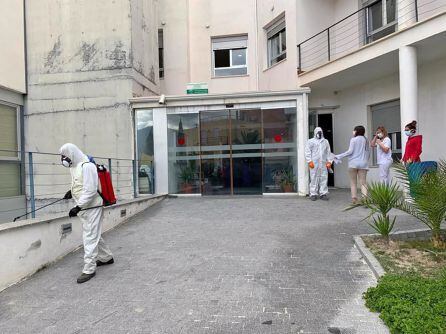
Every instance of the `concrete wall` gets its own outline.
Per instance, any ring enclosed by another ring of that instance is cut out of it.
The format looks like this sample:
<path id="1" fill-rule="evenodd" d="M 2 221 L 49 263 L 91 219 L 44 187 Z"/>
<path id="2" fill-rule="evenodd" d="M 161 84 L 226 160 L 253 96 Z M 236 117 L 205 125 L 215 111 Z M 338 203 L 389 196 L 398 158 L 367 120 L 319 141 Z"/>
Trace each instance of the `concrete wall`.
<path id="1" fill-rule="evenodd" d="M 1 17 L 0 24 L 0 41 L 2 45 L 0 55 L 0 87 L 6 88 L 21 93 L 26 93 L 25 73 L 24 28 L 24 10 L 23 1 L 15 0 L 0 0 Z"/>
<path id="2" fill-rule="evenodd" d="M 185 95 L 187 82 L 204 82 L 209 84 L 209 93 L 223 93 L 249 91 L 257 90 L 257 70 L 256 49 L 257 45 L 256 34 L 255 0 L 242 1 L 232 0 L 222 2 L 218 1 L 202 0 L 189 1 L 167 0 L 161 4 L 159 21 L 164 33 L 164 50 L 165 78 L 162 85 L 163 93 L 170 95 Z M 211 37 L 232 35 L 237 34 L 248 34 L 248 75 L 234 77 L 214 78 L 212 72 L 212 60 Z"/>
<path id="3" fill-rule="evenodd" d="M 27 1 L 28 74 L 29 88 L 26 104 L 25 127 L 26 151 L 56 152 L 63 143 L 72 142 L 91 155 L 115 158 L 133 159 L 133 121 L 128 99 L 134 96 L 157 94 L 159 90 L 157 39 L 157 0 L 145 1 L 141 0 L 95 1 L 44 0 L 40 1 Z M 52 178 L 41 176 L 37 183 L 48 185 L 53 182 Z M 130 188 L 131 184 L 126 173 L 121 181 L 122 186 Z M 62 173 L 55 167 L 46 167 L 45 173 Z M 57 158 L 45 162 L 56 163 Z"/>
<path id="4" fill-rule="evenodd" d="M 163 93 L 176 95 L 185 94 L 186 90 L 186 83 L 191 82 L 190 76 L 189 59 L 189 11 L 188 0 L 163 0 L 159 7 L 159 28 L 163 29 L 164 39 L 164 71 L 165 79 L 161 79 L 161 90 Z"/>
<path id="5" fill-rule="evenodd" d="M 70 219 L 65 215 L 56 216 L 33 220 L 29 220 L 13 223 L 8 223 L 0 225 L 0 264 L 0 291 L 17 282 L 29 276 L 49 264 L 59 259 L 78 248 L 82 245 L 82 225 L 79 218 Z M 161 196 L 136 200 L 104 209 L 104 222 L 103 231 L 109 230 L 121 224 L 134 215 L 148 208 L 164 198 Z M 67 234 L 62 234 L 62 225 L 71 224 L 73 231 Z M 122 210 L 126 210 L 126 215 L 122 217 Z"/>
<path id="6" fill-rule="evenodd" d="M 260 73 L 259 78 L 259 91 L 289 90 L 297 88 L 297 30 L 297 22 L 301 19 L 303 15 L 298 15 L 296 1 L 282 0 L 268 1 L 264 0 L 258 2 L 258 38 L 259 69 Z M 266 26 L 283 13 L 285 13 L 287 48 L 287 59 L 268 68 L 267 63 L 267 38 L 265 26 Z"/>

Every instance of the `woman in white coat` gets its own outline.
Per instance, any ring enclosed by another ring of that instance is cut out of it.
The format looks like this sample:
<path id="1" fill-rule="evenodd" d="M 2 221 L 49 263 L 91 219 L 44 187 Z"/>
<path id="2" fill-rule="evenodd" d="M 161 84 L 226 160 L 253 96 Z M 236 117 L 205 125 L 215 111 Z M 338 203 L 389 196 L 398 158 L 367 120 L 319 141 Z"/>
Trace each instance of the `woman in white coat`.
<path id="1" fill-rule="evenodd" d="M 349 149 L 345 152 L 336 156 L 336 158 L 340 160 L 345 157 L 348 157 L 349 162 L 348 163 L 351 191 L 352 202 L 355 204 L 358 200 L 357 191 L 357 184 L 359 179 L 361 191 L 363 197 L 367 196 L 367 184 L 366 177 L 368 170 L 368 163 L 370 152 L 368 140 L 365 136 L 365 128 L 362 126 L 355 126 L 353 133 L 353 137 L 350 141 Z"/>
<path id="2" fill-rule="evenodd" d="M 377 151 L 377 164 L 379 167 L 379 175 L 380 181 L 386 184 L 391 184 L 390 172 L 390 168 L 393 162 L 392 155 L 391 145 L 391 141 L 388 135 L 387 131 L 384 126 L 379 126 L 376 131 L 375 135 L 371 142 L 371 147 L 376 147 Z"/>

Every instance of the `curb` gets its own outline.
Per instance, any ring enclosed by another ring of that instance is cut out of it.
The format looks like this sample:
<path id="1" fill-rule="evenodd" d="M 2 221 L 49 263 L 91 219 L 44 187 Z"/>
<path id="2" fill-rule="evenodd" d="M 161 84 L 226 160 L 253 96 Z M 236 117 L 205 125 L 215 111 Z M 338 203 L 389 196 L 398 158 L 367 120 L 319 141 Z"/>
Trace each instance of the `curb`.
<path id="1" fill-rule="evenodd" d="M 356 247 L 370 268 L 377 279 L 381 278 L 385 273 L 385 271 L 374 255 L 372 253 L 366 246 L 361 236 L 354 236 L 354 243 Z"/>

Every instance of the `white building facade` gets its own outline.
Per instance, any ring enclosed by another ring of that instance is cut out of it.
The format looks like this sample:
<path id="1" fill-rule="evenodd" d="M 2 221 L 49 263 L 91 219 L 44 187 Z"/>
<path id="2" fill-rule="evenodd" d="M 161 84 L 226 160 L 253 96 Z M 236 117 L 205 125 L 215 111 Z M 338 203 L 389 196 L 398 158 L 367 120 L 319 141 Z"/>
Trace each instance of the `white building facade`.
<path id="1" fill-rule="evenodd" d="M 14 151 L 55 152 L 65 142 L 73 142 L 93 155 L 134 160 L 139 178 L 137 184 L 131 179 L 119 179 L 119 172 L 114 175 L 114 182 L 137 193 L 212 194 L 279 193 L 291 191 L 306 195 L 307 169 L 302 159 L 304 143 L 315 126 L 322 126 L 335 154 L 347 150 L 353 126 L 364 125 L 370 138 L 378 124 L 385 126 L 391 135 L 394 158 L 398 159 L 403 152 L 406 139 L 401 135 L 404 125 L 415 119 L 424 138 L 422 160 L 437 160 L 446 156 L 444 147 L 446 118 L 446 0 L 238 0 L 215 1 L 208 0 L 54 1 L 16 1 L 2 0 L 1 5 L 9 19 L 0 30 L 0 39 L 10 46 L 0 57 L 0 104 L 3 126 L 8 123 L 9 138 L 4 135 L 2 147 Z M 24 202 L 28 192 L 24 156 L 0 154 L 0 166 L 4 171 L 0 205 L 9 206 L 12 201 Z M 336 167 L 329 185 L 348 188 L 347 167 L 345 163 Z M 63 191 L 62 182 L 43 177 L 37 183 Z M 369 180 L 376 179 L 375 157 L 371 157 Z M 55 167 L 48 167 L 42 174 L 56 173 Z"/>
<path id="2" fill-rule="evenodd" d="M 347 150 L 353 128 L 358 124 L 367 128 L 367 135 L 370 139 L 378 126 L 383 125 L 389 130 L 395 161 L 401 157 L 407 138 L 401 135 L 405 125 L 415 119 L 424 138 L 422 160 L 437 160 L 445 157 L 443 126 L 446 122 L 443 106 L 446 98 L 445 73 L 445 45 L 446 0 L 398 0 L 268 1 L 242 1 L 217 2 L 203 1 L 165 1 L 160 7 L 160 30 L 163 36 L 163 69 L 164 77 L 161 81 L 161 91 L 168 95 L 184 94 L 187 83 L 194 82 L 207 83 L 210 94 L 227 94 L 250 91 L 275 91 L 307 87 L 311 89 L 309 96 L 309 133 L 318 125 L 323 127 L 335 153 Z M 336 174 L 330 180 L 331 186 L 348 187 L 347 163 L 336 166 Z M 376 158 L 373 152 L 370 162 L 369 180 L 377 180 Z M 243 62 L 234 63 L 234 57 L 243 57 Z"/>

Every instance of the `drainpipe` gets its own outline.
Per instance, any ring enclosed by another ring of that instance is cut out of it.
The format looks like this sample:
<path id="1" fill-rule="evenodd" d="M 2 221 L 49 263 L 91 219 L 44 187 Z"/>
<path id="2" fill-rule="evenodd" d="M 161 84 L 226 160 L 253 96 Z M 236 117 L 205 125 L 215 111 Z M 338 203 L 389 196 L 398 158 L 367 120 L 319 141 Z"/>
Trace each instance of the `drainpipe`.
<path id="1" fill-rule="evenodd" d="M 259 56 L 258 58 L 259 52 L 259 45 L 260 45 L 258 33 L 258 0 L 255 0 L 255 52 L 256 72 L 256 91 L 259 91 L 259 83 L 260 67 Z"/>
<path id="2" fill-rule="evenodd" d="M 28 91 L 28 62 L 27 41 L 26 6 L 26 0 L 23 0 L 23 18 L 24 40 L 24 62 L 25 67 L 24 71 L 25 79 L 25 94 L 23 101 L 23 105 L 20 109 L 20 132 L 21 130 L 20 139 L 21 161 L 22 161 L 21 168 L 22 174 L 21 178 L 22 188 L 22 192 L 25 196 L 25 202 L 26 212 L 28 207 L 26 197 L 26 175 L 25 158 L 26 160 L 25 151 L 25 138 L 26 140 L 25 131 L 25 115 L 27 114 L 25 106 L 27 105 L 25 96 L 26 96 Z"/>

